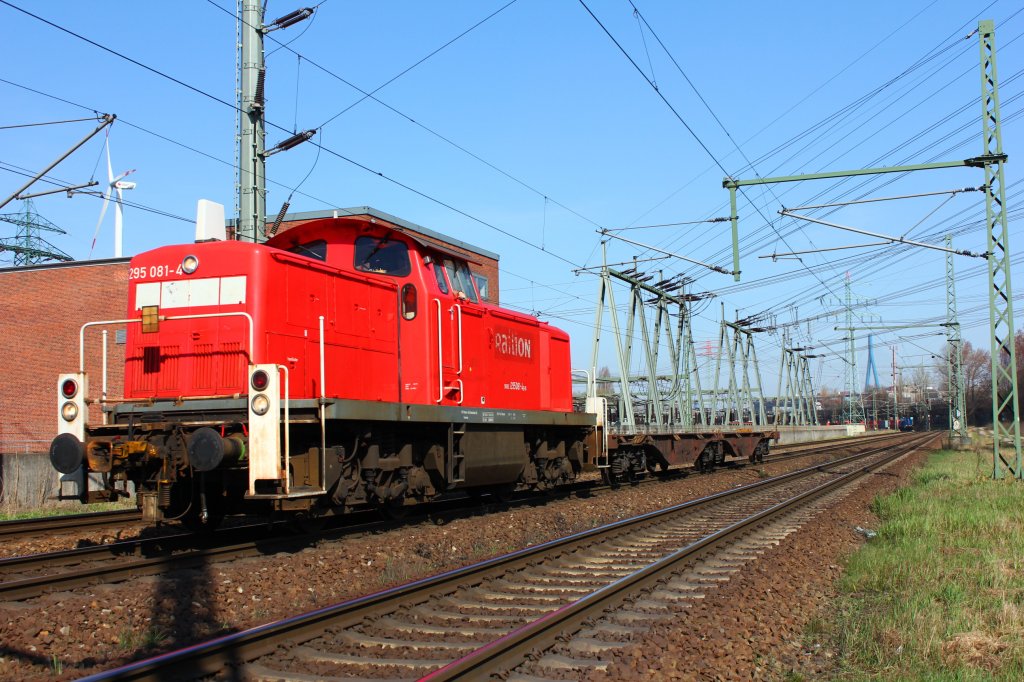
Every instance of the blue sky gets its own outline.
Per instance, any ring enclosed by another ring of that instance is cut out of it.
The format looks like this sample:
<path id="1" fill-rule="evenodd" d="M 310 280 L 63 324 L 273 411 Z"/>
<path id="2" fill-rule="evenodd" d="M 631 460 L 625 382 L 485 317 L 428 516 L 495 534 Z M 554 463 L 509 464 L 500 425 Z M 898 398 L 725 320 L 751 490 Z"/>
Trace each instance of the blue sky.
<path id="1" fill-rule="evenodd" d="M 729 213 L 722 168 L 741 179 L 964 158 L 982 153 L 978 39 L 970 35 L 980 18 L 995 19 L 1011 219 L 1020 177 L 1014 151 L 1018 148 L 1024 15 L 1015 1 L 968 3 L 954 1 L 741 3 L 732 5 L 633 0 L 647 26 L 626 0 L 551 0 L 353 3 L 325 0 L 311 20 L 267 37 L 269 143 L 296 129 L 318 128 L 321 152 L 311 143 L 268 160 L 268 213 L 274 214 L 295 187 L 291 211 L 368 205 L 502 254 L 502 304 L 535 312 L 573 334 L 575 365 L 589 366 L 597 280 L 573 269 L 600 263 L 600 228 L 697 222 Z M 119 115 L 110 135 L 115 174 L 134 167 L 137 186 L 126 197 L 125 253 L 192 239 L 196 199 L 210 198 L 234 209 L 235 117 L 235 93 L 235 24 L 231 0 L 116 4 L 15 0 L 13 4 L 191 86 L 192 90 L 0 3 L 3 36 L 0 78 L 63 99 L 66 103 L 0 81 L 1 126 L 84 117 L 94 110 Z M 760 255 L 868 242 L 870 238 L 780 218 L 778 209 L 860 197 L 894 196 L 979 186 L 981 170 L 955 169 L 862 181 L 818 181 L 748 190 L 740 202 L 743 281 L 670 259 L 659 263 L 666 275 L 684 272 L 717 298 L 699 308 L 694 331 L 698 344 L 717 337 L 722 303 L 729 318 L 761 314 L 778 325 L 791 322 L 795 342 L 821 353 L 842 352 L 833 304 L 848 270 L 855 296 L 875 302 L 858 313 L 858 325 L 937 322 L 945 316 L 944 253 L 906 247 L 830 252 L 774 262 Z M 928 241 L 954 229 L 958 249 L 985 250 L 983 196 L 976 192 L 845 207 L 829 214 L 828 221 Z M 0 130 L 0 194 L 8 195 L 24 180 L 17 170 L 37 171 L 92 128 L 86 123 Z M 703 223 L 634 230 L 622 235 L 706 262 L 730 267 L 728 224 Z M 36 200 L 39 213 L 69 232 L 51 241 L 75 258 L 87 258 L 101 202 L 94 197 L 57 195 Z M 988 348 L 988 319 L 984 260 L 957 257 L 958 294 L 965 339 Z M 880 375 L 889 375 L 894 343 L 901 367 L 932 363 L 944 340 L 928 329 L 878 335 L 874 342 Z M 99 135 L 50 174 L 71 184 L 106 176 Z M 761 334 L 757 345 L 767 391 L 774 392 L 780 336 Z M 811 365 L 818 385 L 841 387 L 845 362 L 832 355 Z M 366 100 L 354 87 L 372 91 L 496 11 L 491 17 Z M 93 258 L 113 255 L 113 215 L 109 210 Z M 650 253 L 614 240 L 608 247 L 612 263 Z M 268 20 L 301 6 L 272 0 Z M 645 74 L 641 75 L 585 8 L 590 9 Z M 1010 222 L 1017 253 L 1024 249 L 1016 222 Z M 1024 284 L 1019 264 L 1012 269 L 1020 292 Z M 857 368 L 862 382 L 867 355 L 861 352 Z M 613 365 L 610 345 L 598 363 Z"/>

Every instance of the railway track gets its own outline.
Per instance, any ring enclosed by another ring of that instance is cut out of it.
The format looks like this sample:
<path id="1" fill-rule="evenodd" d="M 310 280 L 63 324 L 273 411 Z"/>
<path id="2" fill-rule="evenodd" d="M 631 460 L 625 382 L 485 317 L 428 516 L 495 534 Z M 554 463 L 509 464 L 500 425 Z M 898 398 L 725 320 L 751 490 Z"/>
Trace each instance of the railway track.
<path id="1" fill-rule="evenodd" d="M 305 680 L 330 678 L 477 679 L 498 674 L 524 682 L 602 671 L 606 657 L 635 634 L 661 618 L 685 618 L 685 607 L 792 531 L 846 485 L 930 441 L 931 434 L 804 469 L 588 531 L 344 603 L 266 625 L 99 674 L 88 680 L 177 679 L 222 673 L 254 680 Z"/>
<path id="2" fill-rule="evenodd" d="M 140 577 L 262 555 L 273 551 L 291 551 L 358 533 L 379 532 L 401 525 L 402 521 L 376 520 L 370 513 L 351 517 L 344 526 L 314 533 L 297 534 L 283 523 L 269 529 L 266 522 L 221 530 L 209 536 L 198 536 L 185 532 L 145 538 L 139 538 L 60 551 L 0 559 L 0 600 L 14 601 L 34 598 L 46 593 L 75 589 L 95 584 L 120 582 Z M 894 434 L 869 441 L 857 439 L 854 443 L 847 440 L 770 455 L 765 464 L 814 455 L 826 455 L 875 442 L 906 441 L 907 435 Z M 449 500 L 418 509 L 406 522 L 432 518 L 437 522 L 480 513 L 478 508 L 466 508 L 462 500 Z M 583 494 L 590 496 L 610 493 L 611 489 L 594 481 L 555 493 L 562 497 Z M 537 503 L 537 496 L 524 496 L 499 506 Z M 688 468 L 668 471 L 668 476 L 684 476 L 693 472 Z M 658 484 L 664 476 L 643 479 L 639 485 Z M 744 461 L 734 466 L 749 466 Z M 117 524 L 117 520 L 112 519 L 106 523 Z"/>

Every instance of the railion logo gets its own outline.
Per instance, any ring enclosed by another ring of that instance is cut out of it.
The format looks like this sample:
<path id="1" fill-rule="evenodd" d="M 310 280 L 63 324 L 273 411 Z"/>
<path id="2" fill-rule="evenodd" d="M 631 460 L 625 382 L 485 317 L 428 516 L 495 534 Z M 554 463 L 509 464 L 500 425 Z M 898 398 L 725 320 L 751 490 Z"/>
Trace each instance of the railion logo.
<path id="1" fill-rule="evenodd" d="M 493 339 L 495 354 L 502 357 L 521 359 L 532 359 L 532 353 L 533 339 L 527 337 L 521 336 L 511 329 L 497 329 L 494 333 Z"/>

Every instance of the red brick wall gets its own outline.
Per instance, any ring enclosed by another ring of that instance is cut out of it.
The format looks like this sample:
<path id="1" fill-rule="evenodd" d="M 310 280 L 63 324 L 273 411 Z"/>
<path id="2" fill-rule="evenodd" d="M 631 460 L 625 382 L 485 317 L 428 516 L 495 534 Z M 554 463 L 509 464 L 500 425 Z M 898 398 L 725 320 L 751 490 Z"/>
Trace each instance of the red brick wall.
<path id="1" fill-rule="evenodd" d="M 42 441 L 41 450 L 48 450 L 47 442 L 57 433 L 57 377 L 59 373 L 77 371 L 79 360 L 79 330 L 84 322 L 125 318 L 127 303 L 127 262 L 96 264 L 74 264 L 0 271 L 0 416 L 0 449 L 24 441 Z M 90 396 L 98 397 L 101 390 L 101 330 L 92 329 L 86 332 L 86 370 L 89 375 Z M 115 343 L 114 327 L 110 327 L 108 338 L 108 395 L 119 398 L 123 390 L 124 346 Z M 94 409 L 90 422 L 98 420 L 99 412 Z"/>

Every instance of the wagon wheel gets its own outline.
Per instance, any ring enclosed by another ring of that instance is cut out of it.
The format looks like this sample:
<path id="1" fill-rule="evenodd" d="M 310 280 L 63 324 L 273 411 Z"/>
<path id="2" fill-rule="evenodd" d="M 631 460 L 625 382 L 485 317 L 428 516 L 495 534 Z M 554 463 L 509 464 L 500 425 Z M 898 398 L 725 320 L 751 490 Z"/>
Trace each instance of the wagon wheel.
<path id="1" fill-rule="evenodd" d="M 409 516 L 409 506 L 402 504 L 403 497 L 393 501 L 383 501 L 378 504 L 378 509 L 384 517 L 390 520 L 398 521 L 403 520 Z"/>
<path id="2" fill-rule="evenodd" d="M 327 522 L 327 517 L 312 510 L 307 513 L 295 514 L 288 519 L 288 523 L 293 529 L 302 534 L 315 534 L 321 532 L 324 528 Z"/>

